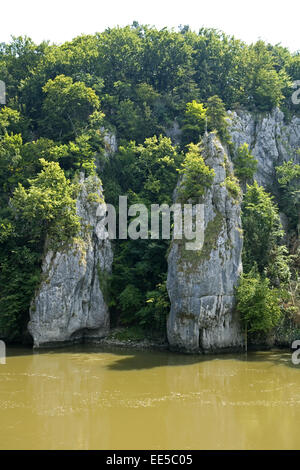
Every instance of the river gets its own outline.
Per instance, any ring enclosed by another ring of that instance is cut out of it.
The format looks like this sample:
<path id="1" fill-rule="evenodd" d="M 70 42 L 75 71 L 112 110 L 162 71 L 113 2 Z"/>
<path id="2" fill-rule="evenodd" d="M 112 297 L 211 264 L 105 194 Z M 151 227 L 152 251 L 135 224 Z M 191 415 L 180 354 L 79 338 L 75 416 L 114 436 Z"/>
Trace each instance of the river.
<path id="1" fill-rule="evenodd" d="M 259 352 L 237 355 L 211 356 L 190 356 L 166 352 L 106 351 L 86 346 L 80 346 L 65 349 L 36 352 L 22 348 L 8 348 L 7 365 L 0 365 L 0 449 L 300 449 L 300 366 L 294 366 L 291 362 L 291 353 L 286 351 Z"/>

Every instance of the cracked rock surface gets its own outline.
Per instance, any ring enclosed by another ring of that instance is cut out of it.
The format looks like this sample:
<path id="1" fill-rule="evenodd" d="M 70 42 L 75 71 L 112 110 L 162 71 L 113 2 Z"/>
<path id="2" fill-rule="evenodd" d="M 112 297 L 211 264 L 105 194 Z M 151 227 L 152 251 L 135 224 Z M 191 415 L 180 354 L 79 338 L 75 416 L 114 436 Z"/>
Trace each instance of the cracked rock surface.
<path id="1" fill-rule="evenodd" d="M 257 172 L 255 176 L 256 181 L 267 189 L 273 186 L 276 179 L 276 172 L 275 168 L 284 162 L 294 158 L 295 162 L 300 163 L 300 156 L 297 151 L 300 147 L 300 118 L 295 116 L 288 122 L 285 121 L 283 112 L 278 109 L 275 109 L 270 113 L 261 116 L 245 111 L 227 113 L 231 119 L 231 125 L 229 130 L 233 142 L 237 147 L 247 142 L 254 157 L 258 160 Z"/>
<path id="2" fill-rule="evenodd" d="M 168 259 L 168 273 L 167 286 L 171 302 L 171 310 L 168 318 L 167 329 L 168 338 L 171 348 L 188 352 L 212 352 L 239 349 L 243 343 L 243 337 L 238 319 L 234 313 L 234 289 L 238 281 L 242 268 L 241 264 L 242 242 L 240 210 L 240 199 L 233 198 L 224 184 L 226 176 L 232 171 L 230 163 L 227 159 L 225 150 L 214 133 L 204 138 L 203 146 L 204 150 L 203 154 L 206 164 L 215 170 L 215 177 L 212 185 L 206 192 L 202 201 L 195 201 L 204 204 L 204 243 L 201 250 L 186 250 L 183 241 L 173 240 Z"/>

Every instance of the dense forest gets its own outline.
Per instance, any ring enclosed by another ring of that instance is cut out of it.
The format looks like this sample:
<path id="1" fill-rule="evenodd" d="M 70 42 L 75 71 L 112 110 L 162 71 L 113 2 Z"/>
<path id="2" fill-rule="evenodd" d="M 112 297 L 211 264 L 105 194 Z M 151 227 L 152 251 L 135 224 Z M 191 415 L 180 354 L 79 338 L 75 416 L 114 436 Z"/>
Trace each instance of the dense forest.
<path id="1" fill-rule="evenodd" d="M 201 193 L 210 181 L 210 172 L 201 155 L 201 135 L 214 130 L 234 158 L 235 175 L 228 179 L 227 184 L 233 194 L 243 194 L 242 217 L 244 234 L 243 275 L 237 291 L 238 309 L 243 320 L 251 331 L 267 331 L 278 324 L 283 317 L 291 317 L 299 312 L 299 244 L 295 243 L 299 234 L 299 194 L 300 166 L 290 161 L 277 168 L 277 187 L 267 189 L 258 185 L 254 178 L 257 163 L 246 145 L 234 149 L 228 130 L 227 110 L 248 110 L 259 115 L 280 107 L 287 121 L 300 110 L 291 100 L 293 82 L 300 78 L 300 56 L 279 45 L 274 46 L 260 41 L 250 45 L 212 29 L 201 29 L 197 34 L 184 25 L 176 31 L 160 30 L 134 23 L 130 27 L 108 29 L 100 34 L 81 36 L 61 45 L 44 42 L 37 45 L 28 37 L 13 38 L 9 44 L 0 43 L 0 79 L 6 84 L 7 102 L 0 107 L 0 329 L 2 337 L 18 341 L 23 335 L 28 319 L 30 302 L 39 283 L 46 236 L 57 247 L 78 235 L 80 223 L 75 208 L 78 174 L 83 171 L 88 175 L 97 172 L 103 183 L 105 200 L 117 206 L 119 195 L 127 195 L 130 203 L 170 203 L 181 171 L 188 175 L 182 197 L 186 199 Z M 115 240 L 114 245 L 114 265 L 108 288 L 109 304 L 113 325 L 132 325 L 139 336 L 145 331 L 164 334 L 169 302 L 166 286 L 168 240 Z M 109 157 L 104 138 L 105 131 L 117 136 L 118 151 Z M 284 245 L 279 210 L 283 210 L 288 218 L 290 236 Z"/>

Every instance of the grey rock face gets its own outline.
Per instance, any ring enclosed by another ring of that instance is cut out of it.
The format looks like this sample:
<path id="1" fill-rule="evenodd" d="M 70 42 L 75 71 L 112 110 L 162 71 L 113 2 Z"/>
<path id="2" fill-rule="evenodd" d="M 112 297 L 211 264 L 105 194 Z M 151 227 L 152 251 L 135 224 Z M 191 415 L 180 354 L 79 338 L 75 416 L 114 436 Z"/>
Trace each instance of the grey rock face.
<path id="1" fill-rule="evenodd" d="M 180 143 L 180 138 L 182 134 L 182 130 L 181 130 L 177 121 L 174 121 L 171 127 L 166 130 L 166 136 L 170 138 L 172 142 L 172 143 L 176 145 Z"/>
<path id="2" fill-rule="evenodd" d="M 82 176 L 80 182 L 81 188 L 77 203 L 77 213 L 81 219 L 81 235 L 67 247 L 55 252 L 48 250 L 45 257 L 42 268 L 42 281 L 39 289 L 31 305 L 28 329 L 33 338 L 35 347 L 64 344 L 65 342 L 76 341 L 83 338 L 94 339 L 104 337 L 109 331 L 109 314 L 105 299 L 105 280 L 111 268 L 113 258 L 111 246 L 109 240 L 103 240 L 98 228 L 97 207 L 102 200 L 102 189 L 100 180 L 96 176 L 85 179 Z"/>
<path id="3" fill-rule="evenodd" d="M 204 138 L 204 153 L 205 163 L 215 170 L 215 176 L 212 186 L 207 190 L 203 200 L 198 202 L 204 204 L 204 243 L 201 250 L 186 250 L 183 241 L 173 240 L 168 259 L 168 272 L 167 287 L 171 302 L 171 310 L 168 318 L 167 327 L 168 338 L 171 348 L 188 352 L 213 352 L 229 349 L 239 349 L 243 343 L 243 337 L 238 320 L 234 313 L 234 290 L 242 269 L 241 262 L 242 243 L 240 209 L 240 200 L 234 198 L 224 184 L 226 177 L 232 171 L 230 162 L 226 158 L 226 153 L 220 142 L 213 133 Z"/>
<path id="4" fill-rule="evenodd" d="M 237 112 L 229 112 L 228 114 L 231 119 L 231 125 L 229 131 L 231 135 L 233 143 L 237 146 L 247 143 L 258 163 L 257 173 L 255 177 L 259 184 L 262 185 L 268 189 L 273 186 L 276 179 L 276 174 L 275 167 L 280 165 L 284 162 L 294 158 L 296 162 L 300 163 L 300 157 L 297 151 L 300 147 L 300 118 L 293 116 L 289 123 L 284 122 L 284 115 L 279 109 L 275 109 L 270 113 L 260 117 L 245 111 Z"/>
<path id="5" fill-rule="evenodd" d="M 103 134 L 104 148 L 104 153 L 106 157 L 108 157 L 113 154 L 117 152 L 118 148 L 117 140 L 116 135 L 109 131 L 103 127 L 101 127 L 100 130 Z"/>

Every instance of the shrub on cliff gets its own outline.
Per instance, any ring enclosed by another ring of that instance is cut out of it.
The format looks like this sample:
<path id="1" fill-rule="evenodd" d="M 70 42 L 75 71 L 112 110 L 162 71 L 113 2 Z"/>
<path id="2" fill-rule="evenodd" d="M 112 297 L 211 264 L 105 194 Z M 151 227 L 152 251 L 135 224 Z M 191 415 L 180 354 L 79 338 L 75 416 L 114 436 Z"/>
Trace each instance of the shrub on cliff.
<path id="1" fill-rule="evenodd" d="M 262 331 L 267 332 L 277 325 L 279 324 L 281 318 L 280 299 L 280 294 L 278 289 L 272 288 L 270 286 L 270 280 L 261 276 L 254 268 L 247 274 L 243 274 L 236 290 L 237 310 L 240 315 L 242 323 L 247 331 L 252 332 Z"/>
<path id="2" fill-rule="evenodd" d="M 286 281 L 289 276 L 288 260 L 285 258 L 285 254 L 282 250 L 278 250 L 279 243 L 284 233 L 281 224 L 277 205 L 273 202 L 273 197 L 269 194 L 255 181 L 252 186 L 247 185 L 247 191 L 244 197 L 242 207 L 242 223 L 244 234 L 243 267 L 245 272 L 249 272 L 255 263 L 260 274 L 272 271 L 273 281 Z M 277 272 L 274 272 L 274 266 L 280 267 Z M 282 264 L 285 263 L 285 268 Z"/>
<path id="3" fill-rule="evenodd" d="M 215 171 L 205 164 L 204 160 L 201 154 L 201 149 L 200 145 L 190 144 L 188 147 L 188 151 L 182 164 L 181 169 L 179 169 L 179 173 L 183 175 L 183 177 L 179 191 L 180 196 L 183 201 L 203 196 L 206 189 L 210 187 L 213 181 L 215 175 Z"/>
<path id="4" fill-rule="evenodd" d="M 184 117 L 183 121 L 182 134 L 182 144 L 186 145 L 190 143 L 199 143 L 200 137 L 204 132 L 205 128 L 206 116 L 206 109 L 203 104 L 194 100 L 186 104 L 186 108 Z"/>
<path id="5" fill-rule="evenodd" d="M 248 144 L 244 142 L 244 144 L 240 146 L 237 150 L 236 155 L 234 159 L 234 168 L 235 174 L 242 183 L 245 183 L 253 180 L 254 175 L 256 171 L 258 162 L 250 152 Z"/>

